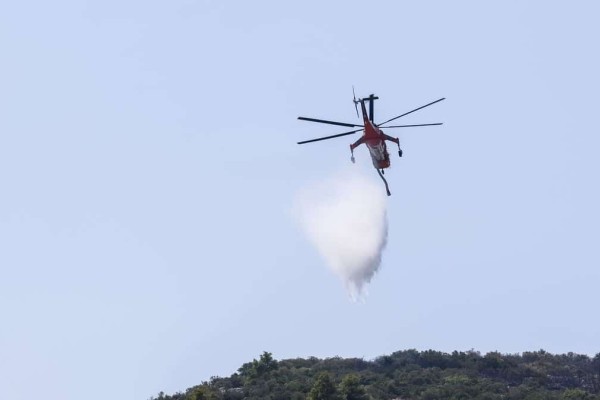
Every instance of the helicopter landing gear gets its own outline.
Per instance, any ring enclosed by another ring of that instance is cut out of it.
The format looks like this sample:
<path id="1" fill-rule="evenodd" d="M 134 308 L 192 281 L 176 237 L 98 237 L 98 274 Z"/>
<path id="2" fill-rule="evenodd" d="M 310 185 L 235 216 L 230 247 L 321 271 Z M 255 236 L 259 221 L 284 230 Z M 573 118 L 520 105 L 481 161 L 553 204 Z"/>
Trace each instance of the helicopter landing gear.
<path id="1" fill-rule="evenodd" d="M 403 150 L 399 149 L 398 152 L 399 157 L 402 157 L 403 152 L 401 151 Z"/>
<path id="2" fill-rule="evenodd" d="M 384 175 L 385 174 L 385 170 L 383 169 L 381 169 L 381 174 Z"/>
<path id="3" fill-rule="evenodd" d="M 354 156 L 351 156 L 351 162 L 354 163 L 355 163 L 355 159 Z"/>

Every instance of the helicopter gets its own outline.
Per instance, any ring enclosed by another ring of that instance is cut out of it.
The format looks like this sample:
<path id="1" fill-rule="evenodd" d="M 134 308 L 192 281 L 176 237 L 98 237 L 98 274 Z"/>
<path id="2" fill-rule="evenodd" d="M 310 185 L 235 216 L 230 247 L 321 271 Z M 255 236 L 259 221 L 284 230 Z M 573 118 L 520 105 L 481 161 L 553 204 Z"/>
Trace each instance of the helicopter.
<path id="1" fill-rule="evenodd" d="M 363 119 L 363 125 L 312 118 L 302 117 L 298 117 L 299 120 L 321 123 L 354 128 L 360 128 L 351 131 L 329 136 L 297 142 L 297 144 L 305 144 L 355 134 L 363 130 L 363 135 L 356 141 L 350 145 L 351 157 L 352 164 L 355 162 L 354 153 L 354 149 L 362 144 L 366 145 L 369 151 L 374 166 L 385 185 L 387 196 L 391 195 L 388 184 L 384 176 L 385 169 L 390 167 L 390 158 L 387 150 L 386 141 L 397 143 L 399 157 L 402 157 L 402 150 L 400 146 L 399 138 L 388 136 L 381 129 L 431 126 L 442 125 L 442 123 L 435 123 L 383 126 L 386 124 L 417 111 L 437 103 L 446 99 L 441 98 L 432 102 L 380 123 L 374 123 L 374 101 L 380 98 L 372 94 L 365 98 L 356 99 L 353 88 L 353 100 L 358 118 L 360 118 L 358 110 L 358 106 L 360 103 Z M 369 113 L 367 114 L 365 102 L 369 103 Z"/>

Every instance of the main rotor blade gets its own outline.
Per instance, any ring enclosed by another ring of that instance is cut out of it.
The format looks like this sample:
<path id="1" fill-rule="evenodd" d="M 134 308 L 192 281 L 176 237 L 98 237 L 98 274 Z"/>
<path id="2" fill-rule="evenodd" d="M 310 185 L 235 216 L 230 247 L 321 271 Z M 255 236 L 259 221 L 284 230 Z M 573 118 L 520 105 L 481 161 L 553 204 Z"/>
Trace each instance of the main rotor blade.
<path id="1" fill-rule="evenodd" d="M 402 117 L 419 110 L 439 102 L 443 100 L 445 100 L 445 98 L 441 98 L 437 100 L 420 107 L 417 108 L 405 113 L 379 124 L 376 125 L 379 126 L 380 126 L 397 119 Z"/>
<path id="2" fill-rule="evenodd" d="M 360 129 L 352 131 L 351 131 L 338 134 L 330 136 L 323 137 L 309 140 L 299 142 L 296 144 L 303 144 L 320 141 L 339 137 L 353 134 L 363 130 L 364 129 Z"/>
<path id="3" fill-rule="evenodd" d="M 336 125 L 348 127 L 362 127 L 363 125 L 354 124 L 348 123 L 338 122 L 326 120 L 317 119 L 313 118 L 302 117 L 298 117 L 299 120 L 303 120 L 308 121 L 322 123 Z"/>
<path id="4" fill-rule="evenodd" d="M 383 129 L 392 128 L 400 128 L 413 127 L 430 126 L 441 125 L 444 123 L 430 123 L 426 124 L 419 124 L 405 125 L 387 126 L 383 127 L 383 126 L 379 127 Z"/>

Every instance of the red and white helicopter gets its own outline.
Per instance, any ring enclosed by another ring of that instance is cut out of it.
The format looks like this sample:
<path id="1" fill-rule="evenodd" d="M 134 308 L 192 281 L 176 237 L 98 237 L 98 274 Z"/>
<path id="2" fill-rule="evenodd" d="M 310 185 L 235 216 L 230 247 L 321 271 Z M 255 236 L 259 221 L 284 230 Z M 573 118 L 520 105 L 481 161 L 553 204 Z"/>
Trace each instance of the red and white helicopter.
<path id="1" fill-rule="evenodd" d="M 355 148 L 364 143 L 367 147 L 370 153 L 374 167 L 385 184 L 387 195 L 391 195 L 388 184 L 383 175 L 385 169 L 390 167 L 390 161 L 389 154 L 387 150 L 386 141 L 390 141 L 398 144 L 398 153 L 401 158 L 402 156 L 399 139 L 387 135 L 380 129 L 415 127 L 441 125 L 443 123 L 414 124 L 408 125 L 400 125 L 382 126 L 388 123 L 441 101 L 446 98 L 441 98 L 425 105 L 412 110 L 378 124 L 374 123 L 374 100 L 379 98 L 372 94 L 368 98 L 353 99 L 358 117 L 358 105 L 360 103 L 363 117 L 363 125 L 339 122 L 312 118 L 298 117 L 298 119 L 308 121 L 348 127 L 361 127 L 351 131 L 329 136 L 298 142 L 298 144 L 304 144 L 354 134 L 363 130 L 363 135 L 357 141 L 350 145 L 351 155 L 351 162 L 355 162 L 353 152 Z M 369 115 L 366 110 L 365 101 L 369 101 Z"/>

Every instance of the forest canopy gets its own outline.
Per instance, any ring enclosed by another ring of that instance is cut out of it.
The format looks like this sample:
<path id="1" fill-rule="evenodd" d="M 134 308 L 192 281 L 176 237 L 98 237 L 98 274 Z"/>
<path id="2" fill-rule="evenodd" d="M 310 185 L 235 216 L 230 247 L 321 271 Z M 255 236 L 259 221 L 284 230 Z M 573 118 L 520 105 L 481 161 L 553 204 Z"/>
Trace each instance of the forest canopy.
<path id="1" fill-rule="evenodd" d="M 368 361 L 358 358 L 319 358 L 275 360 L 270 352 L 265 352 L 258 358 L 242 365 L 237 372 L 228 377 L 214 377 L 183 392 L 167 395 L 161 392 L 151 400 L 251 400 L 258 399 L 287 400 L 368 400 L 372 399 L 417 400 L 458 399 L 561 400 L 600 400 L 600 352 L 594 357 L 572 353 L 555 355 L 542 350 L 517 354 L 502 354 L 494 351 L 483 355 L 475 351 L 445 353 L 432 350 L 423 351 L 403 350 Z"/>

